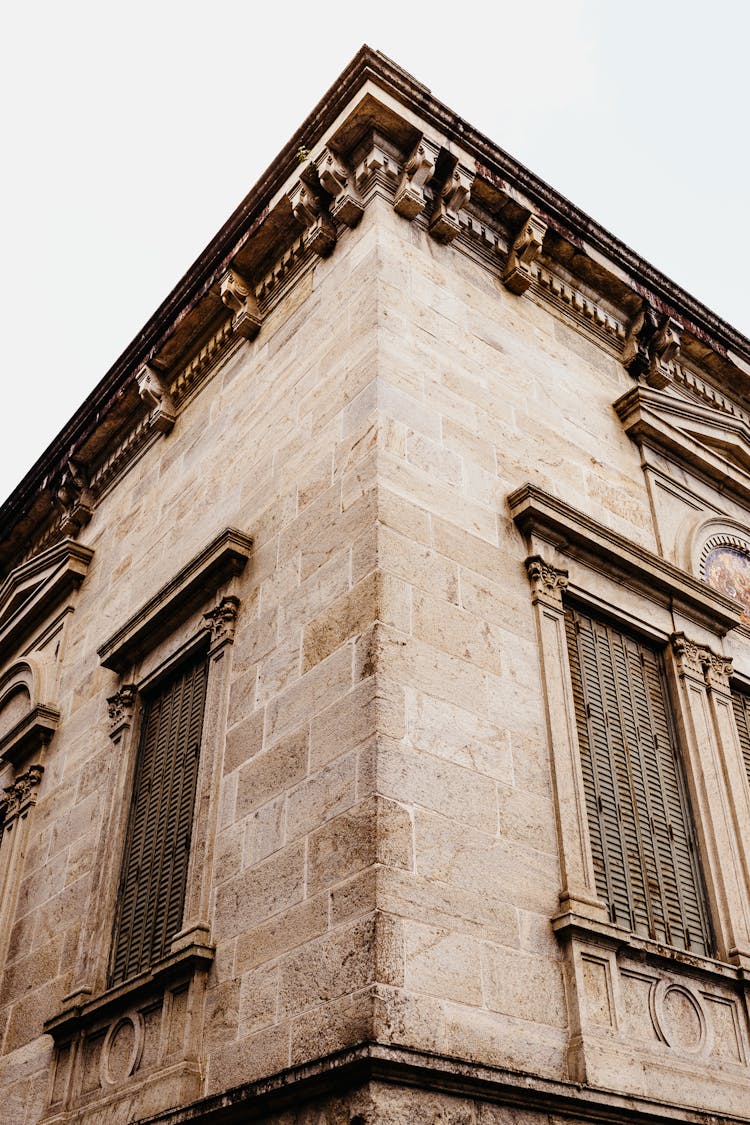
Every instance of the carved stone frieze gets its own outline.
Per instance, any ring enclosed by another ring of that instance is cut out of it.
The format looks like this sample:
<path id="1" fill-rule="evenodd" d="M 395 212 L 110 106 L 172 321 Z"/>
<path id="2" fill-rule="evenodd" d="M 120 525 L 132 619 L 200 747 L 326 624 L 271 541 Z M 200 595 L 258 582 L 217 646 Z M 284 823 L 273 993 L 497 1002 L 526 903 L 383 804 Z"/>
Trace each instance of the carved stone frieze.
<path id="1" fill-rule="evenodd" d="M 332 200 L 331 211 L 332 217 L 353 229 L 360 221 L 364 212 L 364 205 L 354 183 L 354 179 L 351 171 L 340 157 L 326 148 L 316 162 L 319 181 L 324 190 L 330 195 Z"/>
<path id="2" fill-rule="evenodd" d="M 429 226 L 430 235 L 441 243 L 450 243 L 460 232 L 459 213 L 468 201 L 474 181 L 474 176 L 458 164 L 446 179 L 438 194 Z"/>
<path id="3" fill-rule="evenodd" d="M 140 397 L 152 411 L 151 418 L 153 427 L 160 432 L 166 434 L 170 432 L 174 426 L 176 418 L 176 409 L 167 385 L 157 371 L 149 365 L 145 365 L 135 374 Z"/>
<path id="4" fill-rule="evenodd" d="M 217 606 L 203 615 L 211 634 L 211 646 L 212 650 L 227 643 L 231 643 L 234 639 L 237 618 L 240 602 L 238 597 L 232 595 L 223 597 Z"/>
<path id="5" fill-rule="evenodd" d="M 225 321 L 200 349 L 175 376 L 171 384 L 171 394 L 179 407 L 187 398 L 206 378 L 234 336 L 233 322 Z"/>
<path id="6" fill-rule="evenodd" d="M 412 220 L 422 213 L 426 205 L 425 187 L 434 174 L 438 148 L 423 136 L 404 165 L 401 181 L 396 192 L 393 205 L 397 213 L 408 219 Z"/>
<path id="7" fill-rule="evenodd" d="M 240 275 L 236 269 L 229 269 L 220 282 L 220 294 L 222 302 L 234 313 L 233 324 L 233 330 L 240 336 L 248 340 L 253 340 L 260 330 L 262 319 L 255 295 L 249 283 Z"/>
<path id="8" fill-rule="evenodd" d="M 547 225 L 536 215 L 532 213 L 525 220 L 515 238 L 509 253 L 508 260 L 503 276 L 503 282 L 506 288 L 519 295 L 524 293 L 532 283 L 533 277 L 531 266 L 541 252 Z"/>
<path id="9" fill-rule="evenodd" d="M 526 559 L 526 570 L 532 590 L 532 597 L 535 602 L 541 599 L 562 608 L 562 600 L 563 594 L 568 585 L 568 572 L 548 564 L 539 556 L 533 556 Z"/>
<path id="10" fill-rule="evenodd" d="M 12 785 L 5 788 L 5 797 L 2 802 L 3 810 L 3 821 L 6 825 L 36 801 L 36 792 L 44 772 L 44 767 L 40 765 L 33 765 L 17 777 Z"/>
<path id="11" fill-rule="evenodd" d="M 294 217 L 304 229 L 304 244 L 322 258 L 330 255 L 336 243 L 336 229 L 332 218 L 324 203 L 309 184 L 300 180 L 290 193 L 289 200 Z"/>
<path id="12" fill-rule="evenodd" d="M 698 644 L 690 640 L 683 632 L 673 634 L 671 641 L 679 675 L 689 674 L 698 677 L 702 677 L 709 686 L 723 690 L 728 690 L 733 668 L 731 659 L 716 654 L 707 646 Z"/>
<path id="13" fill-rule="evenodd" d="M 134 684 L 125 684 L 113 695 L 107 698 L 109 730 L 110 737 L 114 738 L 125 726 L 129 726 L 132 721 L 133 711 L 137 695 L 137 690 Z"/>
<path id="14" fill-rule="evenodd" d="M 535 282 L 533 290 L 547 306 L 575 324 L 577 328 L 598 341 L 617 348 L 620 354 L 628 335 L 624 322 L 613 314 L 612 310 L 604 307 L 572 284 L 557 272 L 542 264 L 539 258 L 530 263 L 530 274 Z"/>

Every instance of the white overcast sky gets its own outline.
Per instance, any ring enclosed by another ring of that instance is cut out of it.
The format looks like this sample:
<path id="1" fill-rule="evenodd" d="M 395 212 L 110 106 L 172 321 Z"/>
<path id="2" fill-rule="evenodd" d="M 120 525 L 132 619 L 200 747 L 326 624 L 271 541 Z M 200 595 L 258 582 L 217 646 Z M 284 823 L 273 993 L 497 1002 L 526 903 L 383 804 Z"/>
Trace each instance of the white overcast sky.
<path id="1" fill-rule="evenodd" d="M 2 397 L 0 401 L 0 500 L 8 495 L 139 330 L 363 43 L 389 54 L 447 104 L 737 328 L 750 335 L 750 163 L 748 148 L 750 5 L 747 0 L 527 0 L 445 4 L 382 0 L 372 3 L 155 0 L 118 4 L 85 0 L 29 0 L 6 7 L 0 38 L 0 96 L 3 112 L 0 226 L 2 233 Z"/>

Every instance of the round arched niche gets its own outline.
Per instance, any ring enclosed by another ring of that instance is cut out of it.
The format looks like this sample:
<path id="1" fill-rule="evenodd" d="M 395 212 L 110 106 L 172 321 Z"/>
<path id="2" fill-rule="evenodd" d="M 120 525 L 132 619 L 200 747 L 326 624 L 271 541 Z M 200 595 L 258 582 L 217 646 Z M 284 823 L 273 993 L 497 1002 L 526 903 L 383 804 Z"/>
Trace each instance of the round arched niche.
<path id="1" fill-rule="evenodd" d="M 737 522 L 724 519 L 712 519 L 701 524 L 696 530 L 692 538 L 691 562 L 694 573 L 713 589 L 737 602 L 743 622 L 750 623 L 750 529 Z"/>
<path id="2" fill-rule="evenodd" d="M 11 691 L 7 692 L 0 702 L 0 741 L 31 711 L 31 697 L 25 685 L 17 685 Z"/>
<path id="3" fill-rule="evenodd" d="M 47 700 L 48 682 L 47 668 L 43 662 L 33 657 L 26 657 L 12 664 L 0 678 L 0 756 L 7 760 L 17 760 L 28 750 L 47 742 L 56 728 L 60 712 Z"/>

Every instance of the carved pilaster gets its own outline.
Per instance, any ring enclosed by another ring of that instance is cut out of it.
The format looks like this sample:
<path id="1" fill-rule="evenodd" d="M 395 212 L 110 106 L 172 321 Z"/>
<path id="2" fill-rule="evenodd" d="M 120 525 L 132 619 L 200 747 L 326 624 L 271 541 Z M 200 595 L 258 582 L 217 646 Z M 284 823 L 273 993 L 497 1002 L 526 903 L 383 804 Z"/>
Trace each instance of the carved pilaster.
<path id="1" fill-rule="evenodd" d="M 238 335 L 250 341 L 256 337 L 261 327 L 262 319 L 254 293 L 249 283 L 234 269 L 229 269 L 220 282 L 220 297 L 225 306 L 234 312 L 232 328 Z"/>
<path id="2" fill-rule="evenodd" d="M 71 459 L 61 475 L 55 496 L 55 503 L 61 513 L 60 530 L 63 536 L 75 538 L 81 530 L 90 520 L 94 509 L 94 498 L 89 486 L 83 466 Z"/>
<path id="3" fill-rule="evenodd" d="M 538 216 L 532 213 L 523 223 L 513 242 L 503 276 L 503 284 L 514 293 L 521 295 L 529 288 L 533 279 L 531 266 L 541 252 L 547 226 Z"/>
<path id="4" fill-rule="evenodd" d="M 230 594 L 222 598 L 217 606 L 203 615 L 211 634 L 210 651 L 213 653 L 224 646 L 233 642 L 236 628 L 236 621 L 240 603 L 239 598 Z"/>
<path id="5" fill-rule="evenodd" d="M 7 826 L 15 818 L 36 802 L 36 791 L 40 783 L 45 768 L 40 765 L 33 765 L 16 778 L 15 782 L 4 790 L 6 795 L 3 802 L 4 810 L 3 824 Z"/>
<path id="6" fill-rule="evenodd" d="M 332 199 L 331 212 L 333 218 L 352 228 L 358 224 L 364 212 L 363 202 L 354 184 L 352 172 L 337 155 L 326 148 L 316 162 L 319 182 Z"/>
<path id="7" fill-rule="evenodd" d="M 410 220 L 414 219 L 424 210 L 426 203 L 424 187 L 434 174 L 437 151 L 437 147 L 423 137 L 417 145 L 404 165 L 401 181 L 395 195 L 393 206 L 397 213 Z"/>
<path id="8" fill-rule="evenodd" d="M 336 242 L 336 232 L 333 220 L 324 203 L 307 183 L 300 181 L 291 192 L 289 196 L 290 204 L 295 218 L 305 230 L 304 237 L 305 245 L 322 257 L 330 256 Z"/>
<path id="9" fill-rule="evenodd" d="M 166 384 L 158 372 L 148 365 L 144 365 L 136 374 L 136 379 L 140 397 L 153 412 L 152 421 L 154 428 L 160 432 L 166 434 L 170 432 L 174 426 L 176 418 L 176 409 L 172 397 Z"/>
<path id="10" fill-rule="evenodd" d="M 133 712 L 137 696 L 137 690 L 134 684 L 125 684 L 116 693 L 107 699 L 108 711 L 109 735 L 114 741 L 118 741 L 124 729 L 128 728 L 132 724 Z"/>
<path id="11" fill-rule="evenodd" d="M 556 568 L 547 563 L 539 556 L 533 556 L 526 559 L 526 569 L 532 591 L 532 598 L 533 604 L 543 603 L 562 610 L 562 602 L 563 594 L 568 585 L 568 571 Z"/>
<path id="12" fill-rule="evenodd" d="M 457 164 L 440 190 L 429 226 L 429 232 L 439 243 L 448 244 L 460 233 L 459 213 L 469 199 L 475 177 Z"/>

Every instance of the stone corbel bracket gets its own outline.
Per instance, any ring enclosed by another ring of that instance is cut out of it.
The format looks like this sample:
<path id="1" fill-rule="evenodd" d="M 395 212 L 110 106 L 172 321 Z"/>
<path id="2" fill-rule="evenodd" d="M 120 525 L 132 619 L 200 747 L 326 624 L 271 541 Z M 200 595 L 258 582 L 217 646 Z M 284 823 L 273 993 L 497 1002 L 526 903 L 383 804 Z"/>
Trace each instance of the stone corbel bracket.
<path id="1" fill-rule="evenodd" d="M 438 150 L 434 143 L 422 137 L 405 163 L 401 179 L 395 195 L 393 206 L 396 212 L 411 221 L 424 211 L 426 204 L 425 186 L 434 176 Z"/>
<path id="2" fill-rule="evenodd" d="M 444 244 L 451 243 L 460 232 L 459 213 L 469 200 L 475 176 L 456 162 L 438 193 L 429 226 L 429 233 L 438 242 Z"/>
<path id="3" fill-rule="evenodd" d="M 262 318 L 255 295 L 251 286 L 236 269 L 229 269 L 221 280 L 219 289 L 221 300 L 234 314 L 232 324 L 233 332 L 250 342 L 258 335 L 262 322 Z"/>
<path id="4" fill-rule="evenodd" d="M 652 339 L 650 347 L 650 361 L 647 376 L 647 380 L 651 386 L 664 387 L 671 381 L 671 375 L 674 363 L 678 359 L 681 343 L 682 325 L 670 317 L 665 315 L 661 320 Z"/>
<path id="5" fill-rule="evenodd" d="M 294 217 L 303 228 L 304 245 L 322 258 L 328 257 L 334 249 L 337 237 L 334 221 L 322 196 L 317 194 L 313 187 L 301 179 L 289 194 L 289 200 Z"/>
<path id="6" fill-rule="evenodd" d="M 653 386 L 661 388 L 669 384 L 679 354 L 681 343 L 682 325 L 669 316 L 659 316 L 649 304 L 645 303 L 642 310 L 633 321 L 623 350 L 622 359 L 624 365 L 633 376 Z"/>
<path id="7" fill-rule="evenodd" d="M 511 247 L 502 280 L 506 288 L 518 295 L 525 293 L 533 281 L 531 266 L 541 253 L 547 225 L 537 214 L 530 213 L 522 225 L 515 238 Z"/>
<path id="8" fill-rule="evenodd" d="M 61 514 L 59 529 L 63 537 L 75 538 L 92 517 L 95 502 L 83 467 L 73 459 L 69 459 L 65 469 L 61 475 L 55 494 L 55 503 Z"/>
<path id="9" fill-rule="evenodd" d="M 352 172 L 340 157 L 326 148 L 315 162 L 319 181 L 324 190 L 330 195 L 332 201 L 330 211 L 332 218 L 353 229 L 360 221 L 364 212 L 364 204 L 360 195 L 355 186 Z"/>
<path id="10" fill-rule="evenodd" d="M 152 410 L 151 423 L 154 429 L 161 433 L 168 434 L 174 426 L 176 418 L 176 408 L 168 387 L 156 370 L 150 366 L 146 364 L 136 373 L 136 380 L 140 397 L 148 407 Z"/>

